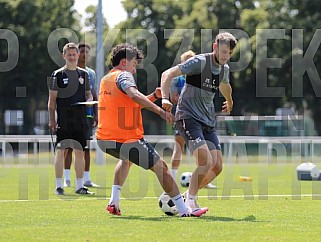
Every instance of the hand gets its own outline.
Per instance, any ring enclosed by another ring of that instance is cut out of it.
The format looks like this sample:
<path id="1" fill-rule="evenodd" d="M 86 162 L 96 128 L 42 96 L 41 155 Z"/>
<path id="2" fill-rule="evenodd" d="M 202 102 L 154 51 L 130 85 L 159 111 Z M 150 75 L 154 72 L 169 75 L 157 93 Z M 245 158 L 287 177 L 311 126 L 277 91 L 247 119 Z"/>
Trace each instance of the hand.
<path id="1" fill-rule="evenodd" d="M 161 88 L 159 87 L 157 87 L 154 92 L 157 97 L 160 98 L 161 98 Z"/>
<path id="2" fill-rule="evenodd" d="M 225 101 L 224 103 L 223 101 L 222 112 L 230 113 L 232 111 L 233 105 L 233 101 Z"/>
<path id="3" fill-rule="evenodd" d="M 97 115 L 94 115 L 93 122 L 93 128 L 97 127 L 98 123 L 98 119 Z"/>
<path id="4" fill-rule="evenodd" d="M 56 132 L 57 126 L 56 121 L 49 121 L 48 128 L 49 126 L 49 128 L 52 132 Z"/>
<path id="5" fill-rule="evenodd" d="M 173 124 L 174 122 L 174 115 L 170 112 L 168 112 L 164 110 L 162 110 L 160 114 L 161 118 L 162 118 L 169 124 Z"/>
<path id="6" fill-rule="evenodd" d="M 87 99 L 86 98 L 86 102 L 92 102 L 94 100 L 91 98 Z M 87 107 L 93 107 L 93 104 L 86 104 Z"/>
<path id="7" fill-rule="evenodd" d="M 164 99 L 163 97 L 162 102 L 162 108 L 166 111 L 171 112 L 173 106 L 171 102 L 167 99 Z"/>
<path id="8" fill-rule="evenodd" d="M 173 104 L 177 104 L 179 99 L 179 94 L 176 92 L 171 92 L 170 96 L 170 100 Z"/>

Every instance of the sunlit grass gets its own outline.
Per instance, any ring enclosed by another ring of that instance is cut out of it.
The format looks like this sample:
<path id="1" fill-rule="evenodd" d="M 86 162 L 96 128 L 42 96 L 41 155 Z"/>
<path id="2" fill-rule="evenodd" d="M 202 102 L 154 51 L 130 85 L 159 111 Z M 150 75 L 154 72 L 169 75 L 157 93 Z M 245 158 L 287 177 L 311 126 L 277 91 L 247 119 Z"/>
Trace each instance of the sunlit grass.
<path id="1" fill-rule="evenodd" d="M 261 241 L 265 240 L 282 241 L 317 241 L 320 233 L 319 228 L 321 224 L 319 218 L 321 186 L 319 182 L 301 182 L 296 179 L 296 167 L 301 161 L 301 157 L 296 158 L 297 162 L 287 160 L 282 162 L 274 160 L 269 163 L 261 157 L 248 157 L 248 161 L 236 158 L 226 161 L 223 172 L 215 182 L 218 190 L 202 189 L 199 193 L 199 204 L 209 207 L 209 212 L 201 218 L 187 218 L 169 217 L 163 214 L 158 207 L 157 198 L 162 191 L 154 174 L 133 166 L 122 190 L 122 198 L 121 202 L 122 216 L 115 217 L 108 214 L 105 210 L 110 194 L 114 168 L 117 161 L 113 158 L 107 157 L 103 165 L 96 165 L 93 161 L 91 172 L 92 179 L 104 187 L 99 189 L 90 189 L 97 193 L 93 196 L 79 196 L 74 193 L 74 187 L 66 189 L 67 195 L 63 197 L 58 197 L 53 194 L 54 188 L 54 170 L 51 154 L 40 154 L 36 163 L 33 155 L 28 155 L 28 162 L 21 157 L 10 164 L 0 164 L 0 206 L 1 212 L 0 229 L 2 241 L 184 241 L 188 240 L 197 241 Z M 184 161 L 180 169 L 180 173 L 193 170 L 195 166 L 193 159 L 184 156 Z M 252 182 L 239 182 L 239 176 L 248 176 L 252 177 Z M 187 188 L 181 188 L 182 193 Z M 170 157 L 165 157 L 168 162 Z"/>

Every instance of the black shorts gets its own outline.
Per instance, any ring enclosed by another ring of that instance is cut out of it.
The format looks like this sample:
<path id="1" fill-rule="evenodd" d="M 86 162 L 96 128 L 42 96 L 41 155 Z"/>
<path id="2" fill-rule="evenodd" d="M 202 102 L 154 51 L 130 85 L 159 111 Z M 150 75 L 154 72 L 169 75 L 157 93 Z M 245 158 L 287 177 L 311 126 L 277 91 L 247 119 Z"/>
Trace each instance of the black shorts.
<path id="1" fill-rule="evenodd" d="M 56 137 L 57 135 L 56 142 L 56 148 L 59 149 L 63 149 L 70 148 L 79 150 L 83 150 L 87 148 L 87 139 L 86 141 L 87 135 L 87 129 L 83 130 L 63 130 L 58 128 L 56 132 Z"/>
<path id="2" fill-rule="evenodd" d="M 93 138 L 93 125 L 94 119 L 92 118 L 88 118 L 87 116 L 86 120 L 87 120 L 88 129 L 86 135 L 86 139 L 88 140 L 92 140 Z"/>
<path id="3" fill-rule="evenodd" d="M 207 144 L 209 150 L 221 150 L 221 148 L 217 135 L 215 128 L 204 124 L 192 118 L 188 119 L 185 119 L 177 121 L 176 122 L 176 127 L 177 129 L 184 139 L 186 144 L 190 151 L 192 153 L 203 144 Z"/>
<path id="4" fill-rule="evenodd" d="M 111 155 L 116 158 L 124 160 L 129 160 L 135 164 L 147 170 L 154 166 L 156 162 L 160 159 L 160 157 L 156 150 L 144 139 L 137 140 L 138 141 L 130 143 L 119 143 L 114 141 L 104 140 L 97 140 L 97 143 L 101 150 L 106 153 Z"/>
<path id="5" fill-rule="evenodd" d="M 86 119 L 87 121 L 88 129 L 86 133 L 86 136 L 87 144 L 85 148 L 86 149 L 90 149 L 90 141 L 93 140 L 93 125 L 94 119 L 92 118 L 87 117 Z"/>
<path id="6" fill-rule="evenodd" d="M 176 127 L 176 121 L 173 126 L 173 130 L 174 136 L 180 136 L 180 134 Z"/>

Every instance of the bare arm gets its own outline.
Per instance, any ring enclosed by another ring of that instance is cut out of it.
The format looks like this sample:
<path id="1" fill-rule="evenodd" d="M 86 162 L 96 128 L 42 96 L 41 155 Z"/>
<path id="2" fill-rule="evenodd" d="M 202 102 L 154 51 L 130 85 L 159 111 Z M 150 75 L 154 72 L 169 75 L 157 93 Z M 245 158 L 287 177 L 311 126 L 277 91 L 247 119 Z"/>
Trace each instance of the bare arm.
<path id="1" fill-rule="evenodd" d="M 99 105 L 95 104 L 94 103 L 93 108 L 94 115 L 93 119 L 94 123 L 93 121 L 93 127 L 96 127 L 98 123 L 98 106 Z M 97 93 L 95 89 L 95 87 L 92 91 L 93 102 L 94 101 L 98 101 L 98 98 Z"/>
<path id="2" fill-rule="evenodd" d="M 233 107 L 232 90 L 232 89 L 229 83 L 225 83 L 221 82 L 219 86 L 219 89 L 222 94 L 224 97 L 226 101 L 223 104 L 222 111 L 225 112 L 230 113 L 232 111 Z"/>
<path id="3" fill-rule="evenodd" d="M 160 87 L 157 87 L 154 92 L 148 95 L 147 97 L 151 102 L 155 102 L 157 99 L 161 98 L 161 91 Z"/>
<path id="4" fill-rule="evenodd" d="M 143 108 L 145 108 L 157 114 L 166 121 L 171 124 L 173 123 L 174 119 L 173 115 L 171 113 L 164 110 L 149 100 L 150 99 L 136 89 L 135 87 L 130 87 L 126 89 L 126 93 L 133 101 L 137 103 Z"/>
<path id="5" fill-rule="evenodd" d="M 162 107 L 167 111 L 171 111 L 172 107 L 172 103 L 169 100 L 169 92 L 171 84 L 172 79 L 182 74 L 181 69 L 177 66 L 175 66 L 171 68 L 162 73 L 161 79 L 161 83 L 162 99 Z"/>
<path id="6" fill-rule="evenodd" d="M 90 90 L 88 90 L 88 92 L 87 90 L 85 94 L 86 96 L 86 100 L 87 102 L 92 101 L 93 101 L 93 96 Z"/>
<path id="7" fill-rule="evenodd" d="M 48 125 L 50 130 L 54 131 L 56 130 L 57 122 L 56 124 L 55 114 L 56 106 L 56 102 L 58 91 L 49 90 L 48 108 L 49 119 L 49 123 Z"/>

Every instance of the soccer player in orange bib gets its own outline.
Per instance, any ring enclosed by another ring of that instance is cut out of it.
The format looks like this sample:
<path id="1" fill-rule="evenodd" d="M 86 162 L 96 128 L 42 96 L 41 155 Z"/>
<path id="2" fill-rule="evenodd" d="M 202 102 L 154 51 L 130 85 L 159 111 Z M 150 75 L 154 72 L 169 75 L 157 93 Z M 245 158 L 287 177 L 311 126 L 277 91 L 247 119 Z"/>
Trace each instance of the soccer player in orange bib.
<path id="1" fill-rule="evenodd" d="M 113 49 L 111 61 L 113 68 L 101 81 L 98 102 L 98 128 L 96 132 L 96 136 L 98 144 L 102 151 L 120 159 L 115 170 L 115 175 L 111 198 L 106 208 L 111 214 L 117 215 L 121 215 L 120 206 L 120 194 L 121 188 L 127 176 L 131 163 L 133 163 L 145 169 L 149 169 L 155 173 L 161 185 L 166 193 L 171 197 L 179 212 L 179 216 L 184 217 L 194 216 L 198 217 L 207 212 L 207 208 L 189 209 L 184 202 L 176 183 L 170 174 L 165 161 L 161 158 L 157 152 L 144 138 L 144 133 L 142 121 L 141 109 L 145 108 L 157 114 L 169 123 L 173 123 L 173 115 L 169 112 L 165 111 L 152 102 L 161 96 L 159 87 L 150 95 L 146 96 L 139 91 L 133 76 L 136 72 L 136 67 L 144 57 L 142 51 L 135 46 L 127 44 L 119 44 Z"/>

